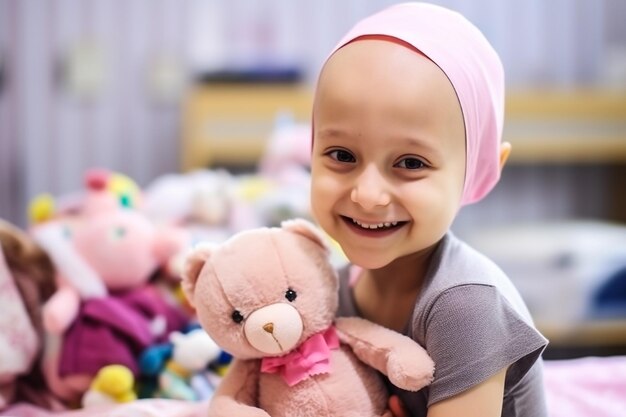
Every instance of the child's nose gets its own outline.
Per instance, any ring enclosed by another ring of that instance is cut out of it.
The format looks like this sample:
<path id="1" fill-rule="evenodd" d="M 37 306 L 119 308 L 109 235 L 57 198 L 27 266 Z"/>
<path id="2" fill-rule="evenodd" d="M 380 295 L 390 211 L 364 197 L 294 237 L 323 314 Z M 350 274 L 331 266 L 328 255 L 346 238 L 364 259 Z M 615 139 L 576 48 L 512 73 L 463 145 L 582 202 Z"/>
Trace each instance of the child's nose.
<path id="1" fill-rule="evenodd" d="M 389 185 L 385 179 L 375 167 L 367 167 L 358 178 L 351 192 L 351 199 L 354 203 L 358 204 L 367 210 L 388 205 L 391 201 L 391 197 L 388 189 Z"/>

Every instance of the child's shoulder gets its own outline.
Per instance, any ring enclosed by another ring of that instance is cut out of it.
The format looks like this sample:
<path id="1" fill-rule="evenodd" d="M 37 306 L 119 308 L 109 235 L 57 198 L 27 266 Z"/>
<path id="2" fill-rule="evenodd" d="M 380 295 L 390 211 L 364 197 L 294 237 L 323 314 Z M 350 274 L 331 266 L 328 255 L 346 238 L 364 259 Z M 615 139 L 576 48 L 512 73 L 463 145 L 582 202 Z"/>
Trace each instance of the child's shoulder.
<path id="1" fill-rule="evenodd" d="M 492 260 L 463 241 L 451 232 L 448 232 L 444 237 L 433 257 L 430 272 L 430 278 L 433 282 L 443 286 L 449 286 L 473 284 L 486 285 L 498 285 L 503 282 L 509 282 L 509 279 L 503 270 L 495 264 Z"/>
<path id="2" fill-rule="evenodd" d="M 426 305 L 433 303 L 444 294 L 454 293 L 461 298 L 483 297 L 478 302 L 496 302 L 500 298 L 504 298 L 525 321 L 530 321 L 530 315 L 522 298 L 515 286 L 504 271 L 493 261 L 458 238 L 450 231 L 443 239 L 433 259 L 429 275 L 426 279 L 420 301 Z M 492 297 L 486 300 L 484 297 Z"/>

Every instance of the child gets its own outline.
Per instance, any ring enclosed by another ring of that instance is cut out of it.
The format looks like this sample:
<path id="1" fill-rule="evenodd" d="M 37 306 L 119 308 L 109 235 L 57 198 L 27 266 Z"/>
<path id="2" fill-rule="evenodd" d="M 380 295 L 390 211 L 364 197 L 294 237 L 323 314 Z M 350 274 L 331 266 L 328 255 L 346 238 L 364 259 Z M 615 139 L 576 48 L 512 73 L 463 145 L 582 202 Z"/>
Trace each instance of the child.
<path id="1" fill-rule="evenodd" d="M 339 243 L 351 262 L 360 268 L 352 288 L 348 271 L 343 270 L 340 315 L 358 315 L 404 333 L 423 345 L 437 364 L 434 383 L 416 394 L 394 389 L 390 407 L 396 416 L 465 417 L 477 416 L 540 417 L 547 415 L 543 391 L 541 354 L 548 341 L 535 329 L 523 301 L 505 274 L 489 260 L 460 241 L 449 230 L 459 207 L 481 200 L 497 182 L 511 146 L 500 142 L 503 119 L 504 79 L 500 59 L 481 33 L 461 15 L 438 6 L 417 3 L 395 5 L 360 22 L 341 40 L 324 65 L 318 81 L 313 109 L 312 212 L 322 228 Z"/>

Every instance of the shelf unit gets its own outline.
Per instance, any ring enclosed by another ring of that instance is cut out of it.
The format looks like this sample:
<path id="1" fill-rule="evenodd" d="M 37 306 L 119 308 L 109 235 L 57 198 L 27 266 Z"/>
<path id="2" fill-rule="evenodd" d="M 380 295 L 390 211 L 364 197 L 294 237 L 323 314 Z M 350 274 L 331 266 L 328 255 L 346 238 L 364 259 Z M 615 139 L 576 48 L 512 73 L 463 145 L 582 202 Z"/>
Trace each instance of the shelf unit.
<path id="1" fill-rule="evenodd" d="M 507 97 L 505 125 L 503 135 L 504 139 L 512 143 L 511 163 L 622 163 L 626 162 L 626 92 L 621 92 L 586 90 L 588 91 L 560 92 L 552 91 L 544 92 L 538 91 L 510 92 Z"/>

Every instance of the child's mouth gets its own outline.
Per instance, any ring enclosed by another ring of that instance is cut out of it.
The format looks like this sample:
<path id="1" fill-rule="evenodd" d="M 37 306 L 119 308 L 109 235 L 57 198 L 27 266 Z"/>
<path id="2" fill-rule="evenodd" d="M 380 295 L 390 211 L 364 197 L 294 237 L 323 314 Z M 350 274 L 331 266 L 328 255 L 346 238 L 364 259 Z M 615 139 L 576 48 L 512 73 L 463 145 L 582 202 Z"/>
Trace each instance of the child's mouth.
<path id="1" fill-rule="evenodd" d="M 345 216 L 341 216 L 344 221 L 352 228 L 360 232 L 370 234 L 377 234 L 394 230 L 399 228 L 408 222 L 400 221 L 384 222 L 372 223 L 364 222 Z"/>

